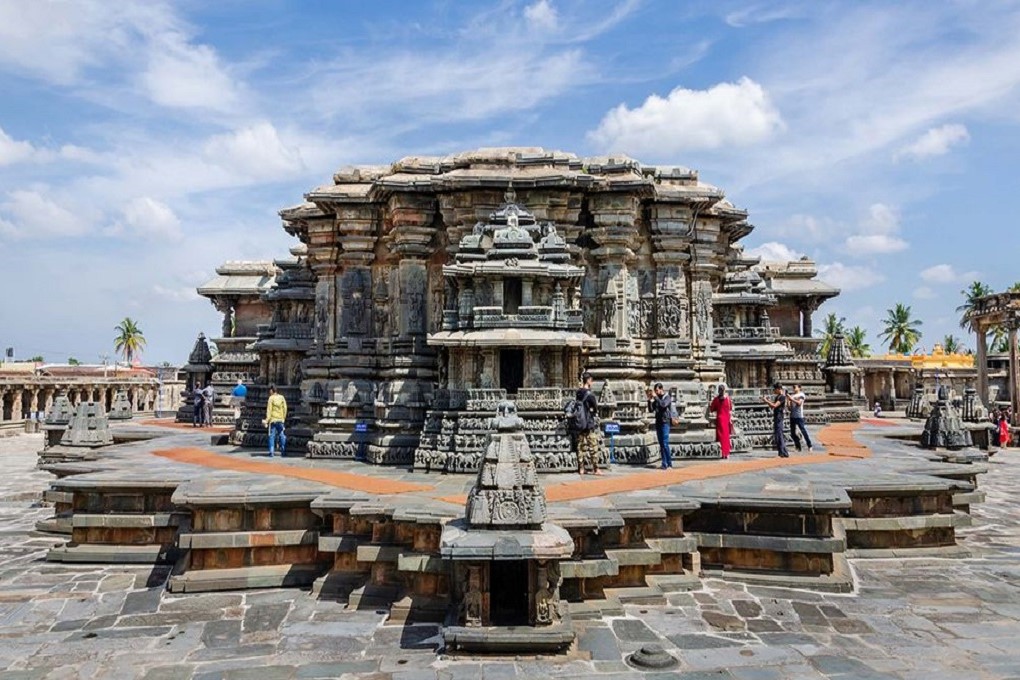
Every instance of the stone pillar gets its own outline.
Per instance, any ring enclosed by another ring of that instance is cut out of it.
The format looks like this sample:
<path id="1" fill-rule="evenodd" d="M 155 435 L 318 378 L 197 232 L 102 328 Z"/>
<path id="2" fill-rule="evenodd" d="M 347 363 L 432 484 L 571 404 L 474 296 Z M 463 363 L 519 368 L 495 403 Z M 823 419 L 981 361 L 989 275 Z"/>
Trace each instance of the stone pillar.
<path id="1" fill-rule="evenodd" d="M 39 411 L 39 396 L 40 388 L 35 387 L 30 389 L 30 397 L 29 410 L 33 416 Z"/>
<path id="2" fill-rule="evenodd" d="M 1012 425 L 1020 424 L 1020 369 L 1018 353 L 1017 340 L 1018 319 L 1014 318 L 1008 321 L 1009 363 L 1010 397 L 1013 418 Z"/>
<path id="3" fill-rule="evenodd" d="M 975 364 L 977 372 L 977 394 L 979 401 L 986 409 L 989 407 L 988 396 L 987 344 L 987 336 L 986 329 L 982 326 L 978 325 L 976 328 L 976 351 Z"/>
<path id="4" fill-rule="evenodd" d="M 6 397 L 8 390 L 0 387 L 0 422 L 4 422 L 6 420 L 5 415 L 5 403 Z"/>
<path id="5" fill-rule="evenodd" d="M 24 388 L 18 388 L 14 390 L 14 398 L 12 403 L 11 416 L 11 420 L 19 420 L 23 419 L 23 402 Z"/>
<path id="6" fill-rule="evenodd" d="M 533 306 L 533 288 L 534 280 L 526 278 L 522 280 L 522 289 L 521 306 Z"/>
<path id="7" fill-rule="evenodd" d="M 813 306 L 806 306 L 801 309 L 802 315 L 802 337 L 811 338 L 813 334 L 812 314 L 814 309 Z"/>

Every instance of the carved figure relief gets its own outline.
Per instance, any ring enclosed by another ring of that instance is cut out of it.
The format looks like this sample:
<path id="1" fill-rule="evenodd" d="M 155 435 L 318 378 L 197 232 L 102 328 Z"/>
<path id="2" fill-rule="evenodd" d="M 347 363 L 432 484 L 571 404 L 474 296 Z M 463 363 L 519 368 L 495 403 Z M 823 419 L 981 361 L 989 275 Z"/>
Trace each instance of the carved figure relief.
<path id="1" fill-rule="evenodd" d="M 464 626 L 477 627 L 482 625 L 482 594 L 480 588 L 480 568 L 476 566 L 468 567 L 467 587 L 464 596 L 463 604 Z"/>
<path id="2" fill-rule="evenodd" d="M 711 289 L 710 284 L 706 281 L 699 281 L 695 283 L 694 294 L 694 317 L 696 337 L 703 340 L 711 340 Z"/>
<path id="3" fill-rule="evenodd" d="M 616 303 L 615 297 L 602 298 L 600 307 L 601 313 L 600 335 L 615 335 L 615 325 Z"/>

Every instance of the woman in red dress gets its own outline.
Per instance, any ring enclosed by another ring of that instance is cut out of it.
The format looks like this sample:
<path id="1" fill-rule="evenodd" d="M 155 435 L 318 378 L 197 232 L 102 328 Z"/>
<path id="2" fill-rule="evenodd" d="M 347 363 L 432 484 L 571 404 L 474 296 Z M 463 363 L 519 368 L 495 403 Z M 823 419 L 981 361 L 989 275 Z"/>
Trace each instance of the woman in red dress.
<path id="1" fill-rule="evenodd" d="M 999 429 L 999 436 L 1000 446 L 1004 448 L 1010 446 L 1012 438 L 1009 423 L 1009 419 L 1005 411 L 1000 411 L 999 421 L 998 425 Z"/>
<path id="2" fill-rule="evenodd" d="M 730 397 L 727 396 L 725 385 L 719 384 L 717 395 L 712 401 L 709 407 L 710 411 L 717 414 L 715 426 L 716 437 L 721 446 L 722 454 L 722 459 L 728 459 L 731 448 L 731 416 L 733 408 L 733 403 Z"/>

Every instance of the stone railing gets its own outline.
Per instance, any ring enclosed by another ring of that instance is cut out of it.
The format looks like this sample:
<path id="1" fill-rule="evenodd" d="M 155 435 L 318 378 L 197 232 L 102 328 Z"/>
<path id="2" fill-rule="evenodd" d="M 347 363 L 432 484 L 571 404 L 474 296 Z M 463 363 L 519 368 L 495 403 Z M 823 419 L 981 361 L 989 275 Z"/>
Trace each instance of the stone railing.
<path id="1" fill-rule="evenodd" d="M 573 330 L 580 330 L 582 323 L 582 315 L 581 310 L 564 310 L 561 315 L 555 314 L 552 307 L 544 306 L 520 306 L 516 314 L 504 314 L 501 307 L 476 307 L 473 311 L 473 326 L 478 329 L 499 328 L 551 328 Z"/>
<path id="2" fill-rule="evenodd" d="M 718 341 L 733 340 L 767 339 L 768 340 L 780 338 L 780 329 L 777 327 L 749 327 L 723 327 L 714 329 L 714 340 Z"/>
<path id="3" fill-rule="evenodd" d="M 499 402 L 507 399 L 507 393 L 505 389 L 497 388 L 468 389 L 466 409 L 470 411 L 488 411 L 495 412 L 497 406 Z"/>

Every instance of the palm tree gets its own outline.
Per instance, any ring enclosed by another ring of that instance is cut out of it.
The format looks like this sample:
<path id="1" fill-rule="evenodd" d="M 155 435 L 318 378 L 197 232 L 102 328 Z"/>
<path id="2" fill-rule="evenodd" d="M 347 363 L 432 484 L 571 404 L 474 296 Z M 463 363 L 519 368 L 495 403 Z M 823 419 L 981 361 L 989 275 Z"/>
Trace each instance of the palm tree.
<path id="1" fill-rule="evenodd" d="M 125 317 L 123 321 L 114 328 L 119 332 L 114 343 L 116 352 L 122 353 L 127 363 L 131 364 L 134 358 L 140 354 L 141 350 L 145 347 L 146 343 L 142 330 L 138 327 L 137 323 L 129 317 Z"/>
<path id="2" fill-rule="evenodd" d="M 1006 292 L 1016 293 L 1020 292 L 1020 282 L 1016 282 L 1009 287 Z"/>
<path id="3" fill-rule="evenodd" d="M 965 296 L 965 302 L 956 308 L 956 311 L 961 314 L 960 327 L 974 332 L 975 328 L 967 316 L 974 307 L 977 299 L 994 293 L 990 286 L 979 281 L 973 281 L 967 288 L 961 291 L 961 295 Z"/>
<path id="4" fill-rule="evenodd" d="M 944 352 L 948 354 L 958 354 L 962 352 L 963 348 L 960 340 L 954 335 L 950 334 L 943 337 L 942 345 Z"/>
<path id="5" fill-rule="evenodd" d="M 825 318 L 822 329 L 817 330 L 816 334 L 820 335 L 823 339 L 819 347 L 819 351 L 822 357 L 827 357 L 830 345 L 834 337 L 845 332 L 845 325 L 846 321 L 844 317 L 838 317 L 833 313 L 829 313 Z"/>
<path id="6" fill-rule="evenodd" d="M 852 357 L 857 358 L 869 356 L 871 352 L 870 346 L 866 341 L 866 331 L 858 325 L 847 331 L 846 338 L 847 345 Z"/>
<path id="7" fill-rule="evenodd" d="M 992 336 L 992 339 L 988 350 L 993 353 L 1005 353 L 1009 352 L 1009 339 L 1007 329 L 1001 325 L 996 325 L 991 327 L 990 331 Z"/>
<path id="8" fill-rule="evenodd" d="M 919 328 L 922 324 L 921 320 L 911 319 L 911 307 L 897 302 L 894 308 L 887 310 L 887 316 L 884 322 L 885 326 L 884 331 L 878 335 L 889 343 L 890 352 L 906 354 L 912 351 L 922 337 Z"/>

